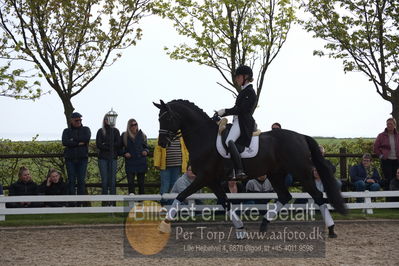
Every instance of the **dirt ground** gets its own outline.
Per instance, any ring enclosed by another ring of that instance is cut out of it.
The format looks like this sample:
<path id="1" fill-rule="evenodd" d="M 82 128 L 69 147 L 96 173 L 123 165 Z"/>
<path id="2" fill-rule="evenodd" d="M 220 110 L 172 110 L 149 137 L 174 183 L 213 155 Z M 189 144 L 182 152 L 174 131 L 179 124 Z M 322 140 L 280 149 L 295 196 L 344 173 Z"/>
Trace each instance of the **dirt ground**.
<path id="1" fill-rule="evenodd" d="M 336 230 L 339 238 L 326 240 L 326 258 L 255 258 L 189 258 L 180 258 L 176 259 L 170 258 L 155 259 L 149 258 L 126 258 L 123 247 L 124 231 L 123 227 L 114 225 L 67 226 L 11 228 L 0 227 L 0 265 L 191 265 L 285 265 L 399 265 L 399 221 L 336 221 Z"/>

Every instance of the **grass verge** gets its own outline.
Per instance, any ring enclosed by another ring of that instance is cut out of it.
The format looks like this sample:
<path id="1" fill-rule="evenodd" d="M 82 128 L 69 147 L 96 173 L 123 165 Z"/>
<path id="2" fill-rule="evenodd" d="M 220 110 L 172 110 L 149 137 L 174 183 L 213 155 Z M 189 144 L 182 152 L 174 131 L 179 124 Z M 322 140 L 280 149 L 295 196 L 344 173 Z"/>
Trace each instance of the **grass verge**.
<path id="1" fill-rule="evenodd" d="M 0 227 L 4 226 L 8 227 L 13 226 L 31 226 L 66 225 L 75 225 L 98 224 L 119 224 L 124 225 L 126 214 L 118 213 L 107 213 L 105 214 L 45 214 L 23 215 L 7 215 L 5 221 L 0 221 Z M 332 212 L 333 219 L 337 221 L 342 220 L 364 220 L 387 219 L 399 220 L 399 209 L 374 209 L 372 215 L 363 213 L 362 210 L 350 210 L 348 215 L 346 217 L 335 212 Z M 224 215 L 220 215 L 220 217 L 216 217 L 216 220 L 220 221 L 224 219 Z M 316 214 L 316 219 L 318 220 L 322 218 L 317 211 Z M 202 220 L 197 215 L 197 221 Z"/>

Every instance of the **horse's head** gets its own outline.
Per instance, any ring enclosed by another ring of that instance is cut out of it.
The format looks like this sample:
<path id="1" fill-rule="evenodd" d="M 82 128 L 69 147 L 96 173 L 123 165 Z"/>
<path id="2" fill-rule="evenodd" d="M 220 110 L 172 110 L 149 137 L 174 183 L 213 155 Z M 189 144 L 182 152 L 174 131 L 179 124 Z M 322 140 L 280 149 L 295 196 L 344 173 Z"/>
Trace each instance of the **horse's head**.
<path id="1" fill-rule="evenodd" d="M 179 116 L 176 112 L 172 111 L 171 107 L 167 104 L 165 104 L 161 99 L 160 104 L 154 103 L 153 103 L 156 107 L 160 109 L 159 115 L 160 131 L 159 129 L 158 145 L 159 145 L 164 148 L 169 145 L 170 145 L 171 141 L 175 139 L 178 135 L 178 131 L 180 128 L 180 123 Z"/>

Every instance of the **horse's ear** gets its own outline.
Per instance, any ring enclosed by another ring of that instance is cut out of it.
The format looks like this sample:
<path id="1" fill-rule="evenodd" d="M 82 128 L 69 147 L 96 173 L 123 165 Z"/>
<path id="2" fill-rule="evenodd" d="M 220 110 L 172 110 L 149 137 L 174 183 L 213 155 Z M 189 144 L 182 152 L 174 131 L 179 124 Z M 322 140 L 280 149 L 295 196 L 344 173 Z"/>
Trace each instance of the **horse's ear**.
<path id="1" fill-rule="evenodd" d="M 160 105 L 162 104 L 158 104 L 153 102 L 153 105 L 158 108 L 161 109 L 162 106 Z"/>
<path id="2" fill-rule="evenodd" d="M 160 102 L 161 106 L 165 107 L 166 105 L 163 100 L 160 100 Z"/>

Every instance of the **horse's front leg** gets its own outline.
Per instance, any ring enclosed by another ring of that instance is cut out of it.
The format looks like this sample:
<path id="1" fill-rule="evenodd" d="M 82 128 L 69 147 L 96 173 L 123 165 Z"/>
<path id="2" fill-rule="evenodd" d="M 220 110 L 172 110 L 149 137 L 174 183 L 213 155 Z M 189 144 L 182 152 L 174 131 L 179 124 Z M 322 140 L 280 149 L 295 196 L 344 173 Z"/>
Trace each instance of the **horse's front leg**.
<path id="1" fill-rule="evenodd" d="M 210 185 L 210 187 L 216 196 L 218 200 L 218 203 L 222 205 L 226 212 L 228 213 L 229 217 L 233 224 L 235 228 L 236 232 L 236 238 L 239 239 L 243 239 L 247 238 L 247 233 L 244 227 L 243 223 L 237 214 L 235 210 L 231 208 L 231 204 L 226 194 L 223 190 L 221 183 L 215 182 L 214 183 Z"/>
<path id="2" fill-rule="evenodd" d="M 203 178 L 197 176 L 194 180 L 185 190 L 178 194 L 178 195 L 167 212 L 165 219 L 160 223 L 159 228 L 158 228 L 160 232 L 165 233 L 170 233 L 171 231 L 171 223 L 176 217 L 178 211 L 184 200 L 188 197 L 193 194 L 197 191 L 204 187 L 204 183 Z"/>

